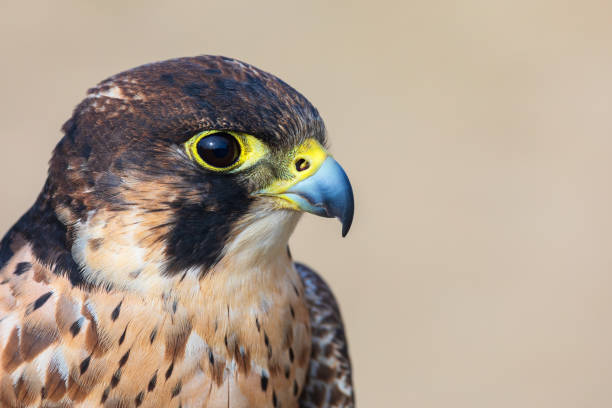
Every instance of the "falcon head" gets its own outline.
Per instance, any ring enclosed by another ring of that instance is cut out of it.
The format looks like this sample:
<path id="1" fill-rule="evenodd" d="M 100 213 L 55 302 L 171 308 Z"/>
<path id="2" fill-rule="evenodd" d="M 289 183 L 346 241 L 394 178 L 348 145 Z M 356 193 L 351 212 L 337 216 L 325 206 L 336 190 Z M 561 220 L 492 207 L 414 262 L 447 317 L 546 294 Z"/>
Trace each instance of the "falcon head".
<path id="1" fill-rule="evenodd" d="M 54 151 L 45 192 L 57 217 L 66 227 L 71 254 L 90 282 L 122 286 L 126 280 L 157 274 L 173 276 L 189 271 L 203 275 L 228 254 L 246 254 L 253 264 L 286 252 L 287 241 L 302 211 L 340 219 L 343 237 L 349 230 L 353 216 L 353 193 L 345 172 L 327 151 L 324 124 L 316 109 L 298 92 L 276 77 L 238 60 L 214 56 L 201 56 L 145 65 L 113 76 L 90 90 L 63 128 L 65 135 Z"/>

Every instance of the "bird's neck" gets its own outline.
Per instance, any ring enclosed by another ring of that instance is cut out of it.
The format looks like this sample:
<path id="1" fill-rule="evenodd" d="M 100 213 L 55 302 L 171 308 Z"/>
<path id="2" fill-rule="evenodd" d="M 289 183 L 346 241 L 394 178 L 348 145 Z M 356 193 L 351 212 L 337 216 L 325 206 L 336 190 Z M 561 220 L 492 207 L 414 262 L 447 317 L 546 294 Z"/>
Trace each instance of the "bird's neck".
<path id="1" fill-rule="evenodd" d="M 286 302 L 286 294 L 294 293 L 294 288 L 301 287 L 301 282 L 295 270 L 288 247 L 288 240 L 299 219 L 298 213 L 290 211 L 279 211 L 269 213 L 255 220 L 251 220 L 243 228 L 238 228 L 226 245 L 223 257 L 206 275 L 202 280 L 201 286 L 205 292 L 214 292 L 216 296 L 221 296 L 229 303 L 234 303 L 238 307 L 257 310 L 261 313 L 266 313 L 267 306 L 276 301 Z"/>
<path id="2" fill-rule="evenodd" d="M 224 255 L 218 263 L 200 280 L 198 285 L 200 294 L 208 305 L 216 303 L 219 308 L 233 310 L 238 320 L 253 321 L 259 316 L 264 319 L 271 309 L 276 308 L 289 310 L 289 305 L 296 302 L 302 289 L 302 283 L 295 269 L 288 247 L 288 240 L 299 219 L 298 213 L 290 211 L 276 211 L 260 217 L 237 229 L 225 247 Z M 193 286 L 189 283 L 179 285 L 191 291 Z M 180 297 L 187 298 L 189 294 L 184 294 Z"/>
<path id="3" fill-rule="evenodd" d="M 300 218 L 300 214 L 294 211 L 284 210 L 269 210 L 255 213 L 258 215 L 243 220 L 234 228 L 224 248 L 222 257 L 219 263 L 212 268 L 211 273 L 219 273 L 219 272 L 244 275 L 248 273 L 259 275 L 269 269 L 273 269 L 281 262 L 285 262 L 288 258 L 288 241 Z"/>
<path id="4" fill-rule="evenodd" d="M 269 208 L 257 208 L 246 218 L 236 224 L 227 240 L 220 261 L 203 274 L 202 268 L 194 267 L 172 276 L 164 275 L 164 247 L 158 243 L 161 231 L 154 230 L 159 234 L 144 234 L 144 239 L 134 231 L 135 216 L 129 213 L 117 213 L 110 216 L 101 211 L 91 213 L 84 219 L 77 219 L 63 207 L 53 201 L 48 182 L 34 205 L 12 229 L 12 233 L 22 236 L 31 243 L 35 256 L 44 263 L 51 266 L 57 274 L 67 276 L 74 285 L 91 288 L 102 287 L 148 296 L 155 296 L 170 292 L 181 293 L 190 281 L 189 295 L 193 297 L 194 288 L 213 287 L 227 299 L 250 297 L 245 291 L 264 293 L 278 290 L 272 286 L 286 282 L 293 292 L 293 286 L 299 287 L 301 283 L 295 272 L 288 248 L 288 241 L 300 218 L 299 212 Z M 148 239 L 157 244 L 144 246 Z"/>
<path id="5" fill-rule="evenodd" d="M 251 222 L 235 234 L 226 247 L 225 256 L 201 280 L 189 273 L 165 298 L 175 297 L 178 309 L 185 308 L 196 331 L 200 334 L 218 361 L 226 361 L 227 367 L 236 367 L 241 378 L 258 385 L 269 381 L 271 388 L 290 390 L 293 381 L 301 385 L 305 378 L 311 342 L 309 313 L 304 296 L 304 286 L 296 270 L 287 247 L 287 241 L 299 218 L 297 214 L 280 212 Z"/>
<path id="6" fill-rule="evenodd" d="M 57 265 L 65 265 L 69 251 L 56 249 L 64 246 L 66 231 L 48 210 L 34 209 L 10 232 L 0 246 L 0 262 L 7 261 L 7 265 L 0 264 L 0 276 L 17 280 L 23 289 L 15 292 L 27 298 L 34 293 L 54 292 L 52 299 L 63 299 L 64 315 L 49 307 L 54 303 L 48 301 L 42 310 L 53 324 L 60 322 L 68 331 L 81 310 L 87 310 L 87 319 L 98 319 L 95 327 L 109 340 L 108 345 L 120 347 L 127 331 L 129 341 L 150 346 L 145 365 L 162 367 L 166 377 L 193 371 L 196 364 L 216 386 L 201 386 L 209 391 L 211 400 L 228 398 L 230 387 L 233 401 L 250 396 L 252 406 L 269 406 L 272 393 L 282 401 L 296 401 L 298 389 L 305 383 L 312 343 L 309 313 L 303 285 L 285 245 L 299 217 L 291 213 L 262 217 L 236 231 L 226 248 L 226 255 L 203 277 L 194 269 L 180 276 L 167 277 L 164 284 L 148 287 L 152 291 L 144 293 L 129 286 L 117 287 L 108 292 L 95 287 L 75 286 L 67 268 L 56 273 Z M 18 275 L 14 273 L 20 262 L 28 267 L 27 272 Z M 73 306 L 82 303 L 84 308 L 75 308 L 77 316 L 70 315 Z M 38 242 L 38 237 L 47 240 L 47 247 Z M 139 281 L 145 276 L 143 272 L 132 281 Z M 98 252 L 110 247 L 99 245 Z M 156 281 L 144 279 L 151 286 Z M 135 360 L 137 347 L 130 358 Z M 68 334 L 73 342 L 76 334 Z"/>

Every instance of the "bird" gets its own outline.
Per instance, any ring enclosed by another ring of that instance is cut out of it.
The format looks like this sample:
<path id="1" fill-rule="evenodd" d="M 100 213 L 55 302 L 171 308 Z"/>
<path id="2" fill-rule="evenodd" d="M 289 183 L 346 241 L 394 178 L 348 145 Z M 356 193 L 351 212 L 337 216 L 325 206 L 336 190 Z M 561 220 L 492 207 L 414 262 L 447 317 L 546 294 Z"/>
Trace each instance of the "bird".
<path id="1" fill-rule="evenodd" d="M 53 151 L 46 180 L 37 199 L 0 241 L 0 407 L 81 407 L 298 407 L 302 408 L 353 407 L 355 403 L 351 364 L 342 316 L 332 291 L 316 271 L 294 260 L 287 242 L 304 212 L 340 220 L 344 237 L 351 227 L 354 211 L 353 189 L 345 171 L 329 152 L 326 128 L 318 111 L 303 95 L 277 77 L 244 62 L 221 56 L 202 55 L 146 64 L 109 77 L 90 89 L 62 128 L 63 135 Z"/>

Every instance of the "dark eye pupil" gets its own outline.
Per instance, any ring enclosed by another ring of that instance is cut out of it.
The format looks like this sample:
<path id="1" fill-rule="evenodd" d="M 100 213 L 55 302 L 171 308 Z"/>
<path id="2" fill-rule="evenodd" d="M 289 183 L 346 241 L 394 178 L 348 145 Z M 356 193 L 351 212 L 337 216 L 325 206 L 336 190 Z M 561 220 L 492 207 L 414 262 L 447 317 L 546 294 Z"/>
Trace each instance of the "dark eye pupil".
<path id="1" fill-rule="evenodd" d="M 212 166 L 221 168 L 228 167 L 235 163 L 239 156 L 240 148 L 235 137 L 227 133 L 220 132 L 204 137 L 198 142 L 197 149 L 199 156 L 207 163 Z"/>

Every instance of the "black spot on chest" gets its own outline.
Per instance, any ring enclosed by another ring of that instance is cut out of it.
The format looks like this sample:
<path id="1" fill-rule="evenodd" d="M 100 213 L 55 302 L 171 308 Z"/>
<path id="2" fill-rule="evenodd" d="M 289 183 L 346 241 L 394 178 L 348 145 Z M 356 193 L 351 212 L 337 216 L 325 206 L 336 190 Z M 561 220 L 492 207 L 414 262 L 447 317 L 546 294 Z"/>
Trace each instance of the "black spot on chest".
<path id="1" fill-rule="evenodd" d="M 53 292 L 48 292 L 37 298 L 33 305 L 33 310 L 35 310 L 43 306 L 50 297 L 51 297 L 52 293 Z"/>
<path id="2" fill-rule="evenodd" d="M 73 337 L 75 337 L 79 333 L 83 323 L 84 319 L 84 317 L 81 317 L 75 321 L 70 327 L 70 331 Z"/>
<path id="3" fill-rule="evenodd" d="M 172 375 L 174 367 L 174 362 L 172 362 L 168 368 L 165 374 L 166 381 L 167 380 L 168 380 L 171 375 Z"/>
<path id="4" fill-rule="evenodd" d="M 139 392 L 135 399 L 135 403 L 136 407 L 138 407 L 142 404 L 144 397 L 144 392 L 142 391 L 140 392 Z"/>
<path id="5" fill-rule="evenodd" d="M 89 356 L 83 360 L 80 364 L 80 371 L 81 375 L 85 373 L 89 367 L 91 356 Z"/>
<path id="6" fill-rule="evenodd" d="M 119 316 L 121 308 L 122 302 L 121 300 L 113 310 L 111 314 L 111 317 L 112 321 L 116 321 Z"/>
<path id="7" fill-rule="evenodd" d="M 28 271 L 31 269 L 32 265 L 30 262 L 22 262 L 18 263 L 15 269 L 14 274 L 17 276 L 19 276 Z"/>
<path id="8" fill-rule="evenodd" d="M 111 379 L 111 387 L 114 388 L 118 385 L 119 381 L 120 381 L 122 372 L 121 373 L 121 368 L 118 368 L 113 375 Z"/>
<path id="9" fill-rule="evenodd" d="M 262 372 L 261 377 L 261 388 L 264 392 L 267 390 L 268 384 L 269 379 L 267 374 L 264 372 Z"/>
<path id="10" fill-rule="evenodd" d="M 155 389 L 157 380 L 157 371 L 156 371 L 149 381 L 147 388 L 149 392 L 153 391 Z"/>
<path id="11" fill-rule="evenodd" d="M 131 349 L 129 349 L 121 358 L 119 362 L 119 367 L 123 367 L 126 363 L 129 358 L 130 353 Z"/>

